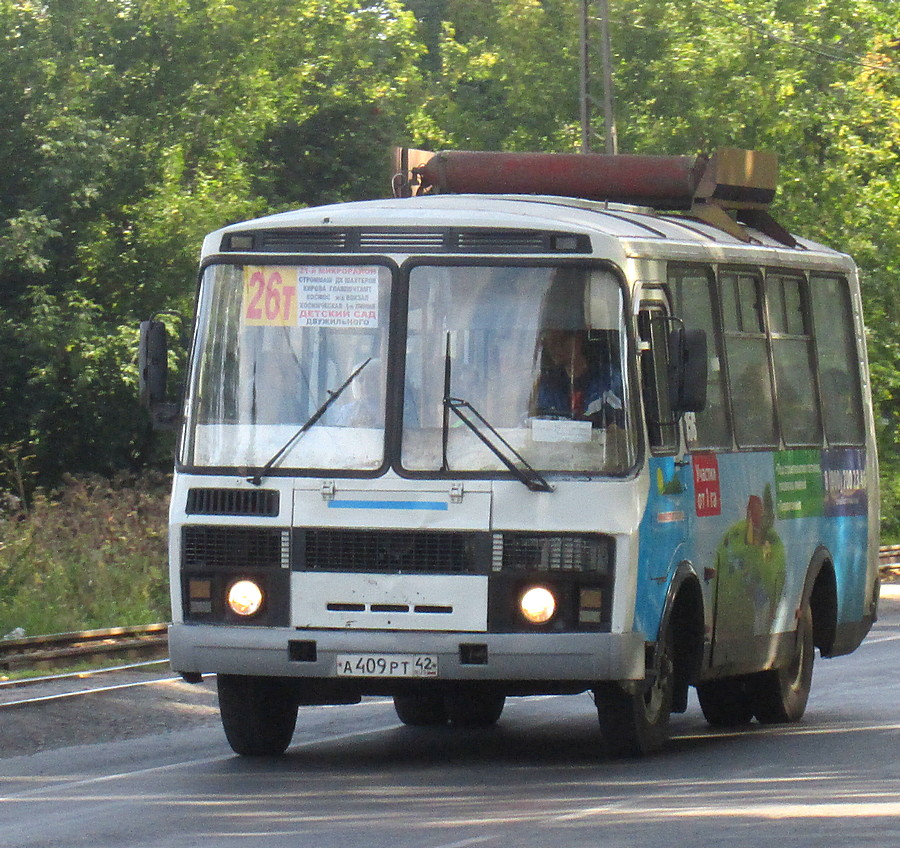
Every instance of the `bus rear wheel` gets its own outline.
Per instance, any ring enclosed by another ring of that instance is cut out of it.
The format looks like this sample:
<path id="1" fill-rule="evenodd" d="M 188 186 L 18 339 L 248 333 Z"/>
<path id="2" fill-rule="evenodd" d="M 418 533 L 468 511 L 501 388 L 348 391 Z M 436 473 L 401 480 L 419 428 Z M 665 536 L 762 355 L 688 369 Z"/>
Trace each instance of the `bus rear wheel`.
<path id="1" fill-rule="evenodd" d="M 447 712 L 443 695 L 438 693 L 397 694 L 393 696 L 393 702 L 396 714 L 402 723 L 411 726 L 435 726 L 445 724 L 447 720 Z"/>
<path id="2" fill-rule="evenodd" d="M 284 753 L 291 741 L 296 723 L 298 708 L 283 683 L 275 679 L 255 677 L 218 674 L 217 681 L 220 715 L 227 740 L 235 753 L 245 756 L 278 756 Z"/>
<path id="3" fill-rule="evenodd" d="M 474 690 L 466 688 L 447 693 L 445 701 L 447 713 L 450 722 L 456 726 L 473 728 L 493 726 L 499 720 L 505 705 L 505 695 L 487 691 Z"/>
<path id="4" fill-rule="evenodd" d="M 755 714 L 760 723 L 769 724 L 795 722 L 801 719 L 805 711 L 811 687 L 815 649 L 813 634 L 813 620 L 809 601 L 804 601 L 798 613 L 798 621 L 793 652 L 789 663 L 781 668 L 769 670 L 754 677 L 750 683 L 753 693 Z"/>
<path id="5" fill-rule="evenodd" d="M 669 739 L 669 721 L 673 703 L 675 675 L 671 634 L 668 630 L 658 643 L 654 679 L 649 687 L 640 687 L 635 691 L 627 691 L 615 683 L 605 683 L 595 688 L 594 693 L 604 751 L 607 756 L 618 758 L 642 756 L 660 750 Z"/>
<path id="6" fill-rule="evenodd" d="M 720 727 L 736 727 L 750 723 L 754 715 L 754 701 L 746 679 L 742 678 L 730 678 L 697 684 L 697 695 L 704 717 L 710 725 Z"/>

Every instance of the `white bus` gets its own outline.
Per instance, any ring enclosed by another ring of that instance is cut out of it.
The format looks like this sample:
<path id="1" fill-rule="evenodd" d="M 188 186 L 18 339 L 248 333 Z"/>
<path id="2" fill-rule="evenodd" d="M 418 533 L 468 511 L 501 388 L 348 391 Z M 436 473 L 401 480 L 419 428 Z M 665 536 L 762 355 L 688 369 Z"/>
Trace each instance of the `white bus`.
<path id="1" fill-rule="evenodd" d="M 806 708 L 816 647 L 824 658 L 852 652 L 876 617 L 878 522 L 877 462 L 857 270 L 847 255 L 787 234 L 764 210 L 774 191 L 771 159 L 726 150 L 711 158 L 438 153 L 415 171 L 416 196 L 303 209 L 226 227 L 208 236 L 203 245 L 194 335 L 171 502 L 171 666 L 191 682 L 216 673 L 222 722 L 235 753 L 276 756 L 289 747 L 300 705 L 355 703 L 365 696 L 392 696 L 400 721 L 410 725 L 486 726 L 498 721 L 508 696 L 593 692 L 602 745 L 613 757 L 653 752 L 667 739 L 670 713 L 685 711 L 691 685 L 712 725 L 797 721 Z M 160 401 L 165 339 L 158 322 L 143 326 L 142 365 L 150 402 Z"/>

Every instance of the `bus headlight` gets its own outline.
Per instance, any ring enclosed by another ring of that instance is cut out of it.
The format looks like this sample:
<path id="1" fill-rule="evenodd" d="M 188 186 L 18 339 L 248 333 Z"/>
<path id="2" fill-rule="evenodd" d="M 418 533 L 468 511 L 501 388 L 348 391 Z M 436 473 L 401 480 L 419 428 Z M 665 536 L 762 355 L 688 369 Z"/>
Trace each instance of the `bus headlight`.
<path id="1" fill-rule="evenodd" d="M 519 603 L 520 610 L 525 620 L 532 624 L 545 624 L 552 619 L 556 611 L 557 604 L 553 593 L 547 588 L 540 586 L 536 586 L 528 589 L 520 596 Z"/>
<path id="2" fill-rule="evenodd" d="M 262 590 L 256 582 L 247 579 L 235 582 L 228 591 L 227 602 L 230 609 L 239 616 L 248 617 L 257 613 L 262 606 L 264 596 Z"/>

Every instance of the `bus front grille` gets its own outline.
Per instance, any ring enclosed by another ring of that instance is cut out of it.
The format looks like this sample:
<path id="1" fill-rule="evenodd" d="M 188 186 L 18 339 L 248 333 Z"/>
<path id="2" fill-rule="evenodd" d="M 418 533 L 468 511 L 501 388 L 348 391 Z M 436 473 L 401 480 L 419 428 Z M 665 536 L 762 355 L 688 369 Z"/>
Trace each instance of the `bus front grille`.
<path id="1" fill-rule="evenodd" d="M 294 569 L 309 571 L 392 573 L 419 573 L 452 574 L 484 572 L 490 556 L 490 536 L 485 533 L 467 533 L 440 531 L 395 531 L 316 528 L 295 530 Z"/>
<path id="2" fill-rule="evenodd" d="M 612 571 L 614 552 L 614 543 L 611 537 L 600 534 L 561 534 L 517 532 L 493 533 L 492 548 L 492 571 L 535 571 L 588 573 L 610 575 Z"/>
<path id="3" fill-rule="evenodd" d="M 289 531 L 281 528 L 265 528 L 191 525 L 183 528 L 182 545 L 182 565 L 184 569 L 257 568 L 287 568 L 289 560 Z"/>

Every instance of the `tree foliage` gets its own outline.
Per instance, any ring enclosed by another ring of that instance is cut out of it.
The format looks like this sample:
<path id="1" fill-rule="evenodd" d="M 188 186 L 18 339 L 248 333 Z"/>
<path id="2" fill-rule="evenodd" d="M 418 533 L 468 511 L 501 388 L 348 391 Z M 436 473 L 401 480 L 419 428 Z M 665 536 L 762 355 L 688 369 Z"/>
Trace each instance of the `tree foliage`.
<path id="1" fill-rule="evenodd" d="M 312 202 L 370 197 L 386 171 L 386 158 L 374 154 L 402 131 L 419 78 L 418 62 L 423 52 L 416 37 L 414 16 L 393 0 L 361 4 L 355 0 L 55 0 L 0 0 L 0 174 L 0 337 L 5 353 L 0 364 L 0 451 L 28 466 L 30 480 L 51 485 L 63 471 L 103 471 L 143 465 L 152 456 L 153 442 L 135 398 L 134 330 L 139 320 L 170 308 L 190 313 L 198 245 L 205 232 L 231 221 Z"/>
<path id="2" fill-rule="evenodd" d="M 379 195 L 387 188 L 385 148 L 400 141 L 428 148 L 578 150 L 578 39 L 580 0 L 67 0 L 0 0 L 0 345 L 0 474 L 11 489 L 17 477 L 51 485 L 63 471 L 110 471 L 147 464 L 158 447 L 135 400 L 133 341 L 136 321 L 167 310 L 191 311 L 197 248 L 204 233 L 227 222 L 290 207 Z M 623 153 L 694 153 L 729 144 L 777 151 L 783 173 L 775 213 L 787 227 L 852 253 L 861 266 L 890 533 L 898 534 L 900 414 L 896 281 L 900 268 L 900 4 L 875 0 L 610 0 L 618 136 Z"/>

